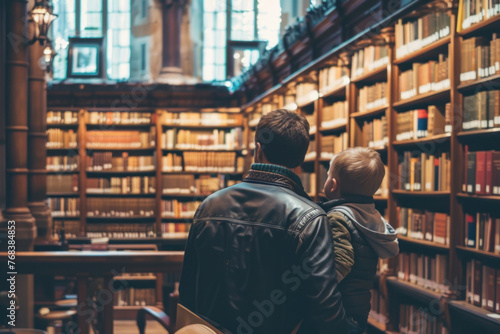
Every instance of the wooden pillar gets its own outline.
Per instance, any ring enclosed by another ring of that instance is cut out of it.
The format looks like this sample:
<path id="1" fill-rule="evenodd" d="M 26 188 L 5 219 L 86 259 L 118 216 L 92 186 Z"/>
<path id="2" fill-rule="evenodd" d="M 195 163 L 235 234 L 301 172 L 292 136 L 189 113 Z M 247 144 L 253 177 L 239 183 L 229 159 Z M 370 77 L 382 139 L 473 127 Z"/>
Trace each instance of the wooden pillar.
<path id="1" fill-rule="evenodd" d="M 35 220 L 39 239 L 50 239 L 52 227 L 52 219 L 50 210 L 46 202 L 47 196 L 47 191 L 46 158 L 47 154 L 46 145 L 47 140 L 46 129 L 46 112 L 47 100 L 45 76 L 45 66 L 42 61 L 44 46 L 37 42 L 29 47 L 28 107 L 28 166 L 29 170 L 28 179 L 28 206 Z"/>
<path id="2" fill-rule="evenodd" d="M 162 53 L 162 69 L 160 75 L 168 79 L 168 76 L 174 77 L 178 77 L 182 74 L 180 53 L 181 43 L 181 35 L 182 13 L 185 0 L 162 0 L 162 42 L 163 46 Z"/>
<path id="3" fill-rule="evenodd" d="M 5 48 L 6 52 L 5 80 L 6 84 L 5 91 L 5 101 L 6 169 L 6 203 L 3 215 L 0 219 L 0 233 L 6 233 L 8 221 L 14 220 L 16 228 L 16 250 L 31 250 L 36 233 L 35 221 L 28 207 L 28 111 L 28 68 L 27 19 L 27 0 L 7 0 L 6 5 L 6 31 L 7 35 Z"/>
<path id="4" fill-rule="evenodd" d="M 5 75 L 0 75 L 0 210 L 4 208 L 5 204 L 6 197 L 5 180 Z M 5 20 L 6 14 L 5 8 L 6 9 L 4 1 L 0 1 L 0 45 L 4 48 L 6 41 Z M 5 66 L 5 52 L 0 52 L 0 71 L 4 74 Z"/>

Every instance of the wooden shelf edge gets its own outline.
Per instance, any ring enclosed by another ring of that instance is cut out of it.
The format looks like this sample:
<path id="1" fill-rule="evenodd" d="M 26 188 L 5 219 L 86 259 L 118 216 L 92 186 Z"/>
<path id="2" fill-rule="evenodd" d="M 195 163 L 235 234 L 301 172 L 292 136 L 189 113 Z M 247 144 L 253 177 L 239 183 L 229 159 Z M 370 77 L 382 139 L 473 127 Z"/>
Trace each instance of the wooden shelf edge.
<path id="1" fill-rule="evenodd" d="M 350 116 L 353 118 L 366 118 L 378 115 L 379 114 L 381 114 L 387 110 L 388 106 L 386 105 L 384 106 L 369 110 L 370 111 L 352 113 Z"/>
<path id="2" fill-rule="evenodd" d="M 435 300 L 439 300 L 441 298 L 442 294 L 433 291 L 429 289 L 424 288 L 412 283 L 400 280 L 396 277 L 387 277 L 387 286 L 393 288 L 397 290 L 401 293 L 407 296 L 410 296 L 424 303 L 428 303 Z"/>
<path id="3" fill-rule="evenodd" d="M 459 198 L 468 199 L 479 200 L 496 201 L 500 201 L 500 196 L 490 195 L 476 195 L 464 193 L 458 193 L 457 196 Z"/>
<path id="4" fill-rule="evenodd" d="M 442 38 L 437 41 L 430 44 L 417 51 L 413 52 L 402 57 L 394 60 L 394 64 L 398 65 L 406 63 L 411 61 L 416 58 L 424 55 L 427 53 L 431 52 L 435 49 L 443 46 L 450 43 L 451 39 L 449 35 L 443 38 Z"/>
<path id="5" fill-rule="evenodd" d="M 385 71 L 387 71 L 387 65 L 384 65 L 370 72 L 366 73 L 362 75 L 351 79 L 351 82 L 355 83 L 359 83 L 371 79 L 371 78 L 381 74 Z"/>
<path id="6" fill-rule="evenodd" d="M 421 94 L 411 98 L 397 101 L 393 105 L 394 108 L 403 108 L 412 106 L 413 104 L 417 104 L 421 103 L 421 104 L 430 102 L 434 100 L 439 100 L 440 104 L 445 101 L 441 98 L 446 95 L 450 96 L 450 88 L 449 88 L 438 91 L 434 91 L 423 94 Z M 449 98 L 445 100 L 449 102 Z"/>
<path id="7" fill-rule="evenodd" d="M 421 138 L 417 139 L 411 140 L 393 141 L 392 145 L 397 148 L 402 147 L 428 143 L 432 142 L 436 142 L 440 141 L 439 144 L 444 143 L 449 141 L 451 137 L 451 133 L 444 133 L 446 134 L 441 134 L 430 137 Z"/>
<path id="8" fill-rule="evenodd" d="M 466 36 L 471 34 L 488 26 L 498 21 L 500 21 L 500 15 L 496 15 L 488 19 L 475 24 L 457 33 L 460 36 Z"/>
<path id="9" fill-rule="evenodd" d="M 404 243 L 409 243 L 413 245 L 416 245 L 434 249 L 437 250 L 444 251 L 448 252 L 450 250 L 450 246 L 449 245 L 445 245 L 434 242 L 432 242 L 425 240 L 414 239 L 406 236 L 399 236 L 398 234 L 398 240 L 403 242 Z"/>
<path id="10" fill-rule="evenodd" d="M 483 85 L 490 82 L 496 82 L 494 81 L 500 80 L 500 74 L 494 74 L 496 75 L 489 76 L 478 80 L 470 81 L 465 82 L 458 85 L 457 90 L 460 92 L 464 92 L 468 91 L 475 90 L 476 87 Z M 484 87 L 487 89 L 490 87 L 486 86 Z"/>
<path id="11" fill-rule="evenodd" d="M 457 137 L 458 137 L 463 140 L 467 139 L 470 137 L 474 137 L 491 136 L 500 135 L 500 127 L 496 127 L 498 128 L 493 128 L 480 130 L 462 131 L 457 133 Z"/>
<path id="12" fill-rule="evenodd" d="M 457 245 L 456 248 L 458 252 L 459 253 L 468 254 L 466 255 L 472 256 L 476 256 L 491 259 L 489 260 L 500 261 L 500 255 L 499 253 L 489 252 L 468 247 L 464 246 L 461 246 Z"/>
<path id="13" fill-rule="evenodd" d="M 456 311 L 456 316 L 461 317 L 468 318 L 464 321 L 469 321 L 474 324 L 480 326 L 480 324 L 484 326 L 491 327 L 490 329 L 497 332 L 496 333 L 500 332 L 500 315 L 496 313 L 490 311 L 473 305 L 464 301 L 451 301 L 447 304 L 449 309 L 452 320 Z M 482 332 L 480 329 L 482 326 L 478 328 L 478 332 Z M 489 317 L 489 314 L 494 315 Z"/>
<path id="14" fill-rule="evenodd" d="M 435 197 L 446 196 L 450 196 L 450 192 L 448 191 L 433 191 L 429 192 L 425 191 L 409 191 L 397 189 L 393 190 L 392 193 L 396 195 L 415 196 L 431 196 Z"/>

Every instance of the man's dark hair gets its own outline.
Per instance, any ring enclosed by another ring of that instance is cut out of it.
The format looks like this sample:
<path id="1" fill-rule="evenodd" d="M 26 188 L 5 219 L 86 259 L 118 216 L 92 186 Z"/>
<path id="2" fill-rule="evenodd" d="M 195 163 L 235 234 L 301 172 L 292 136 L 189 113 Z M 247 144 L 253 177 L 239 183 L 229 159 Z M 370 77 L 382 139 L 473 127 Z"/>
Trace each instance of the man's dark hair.
<path id="1" fill-rule="evenodd" d="M 271 163 L 284 166 L 290 168 L 294 168 L 299 166 L 303 163 L 305 155 L 309 146 L 309 123 L 305 117 L 294 112 L 289 111 L 285 109 L 280 109 L 271 112 L 263 116 L 258 123 L 255 136 L 256 143 L 260 143 L 264 154 L 267 160 Z"/>

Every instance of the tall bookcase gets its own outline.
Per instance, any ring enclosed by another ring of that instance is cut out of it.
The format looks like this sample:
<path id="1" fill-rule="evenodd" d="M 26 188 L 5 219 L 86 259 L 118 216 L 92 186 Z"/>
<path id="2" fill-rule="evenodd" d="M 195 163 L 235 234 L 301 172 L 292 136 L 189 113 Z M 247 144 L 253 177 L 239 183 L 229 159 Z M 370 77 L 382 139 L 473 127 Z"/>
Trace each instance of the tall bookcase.
<path id="1" fill-rule="evenodd" d="M 469 98 L 481 93 L 500 90 L 500 78 L 492 59 L 500 60 L 495 34 L 500 30 L 500 15 L 498 5 L 464 0 L 459 11 L 459 1 L 424 1 L 420 7 L 399 17 L 383 28 L 342 45 L 321 59 L 290 76 L 274 87 L 241 107 L 255 125 L 262 106 L 270 101 L 280 101 L 276 107 L 288 108 L 314 118 L 316 129 L 311 134 L 314 152 L 299 172 L 307 178 L 308 190 L 313 183 L 311 198 L 323 200 L 322 188 L 330 153 L 338 151 L 338 144 L 325 153 L 329 136 L 347 133 L 347 146 L 369 146 L 378 151 L 387 167 L 387 187 L 374 197 L 377 207 L 399 231 L 401 255 L 382 264 L 374 286 L 370 331 L 439 332 L 468 333 L 475 331 L 492 333 L 500 331 L 499 309 L 494 310 L 500 303 L 500 237 L 498 224 L 500 195 L 475 190 L 479 182 L 468 185 L 465 173 L 477 175 L 477 165 L 471 166 L 471 156 L 481 156 L 484 151 L 500 151 L 500 100 L 491 103 L 491 114 L 478 112 L 493 98 Z M 314 87 L 303 96 L 299 88 L 305 81 Z M 477 233 L 476 246 L 466 245 L 475 235 L 468 235 L 472 230 Z M 491 236 L 489 247 L 480 245 L 486 234 Z M 461 81 L 462 73 L 468 70 L 477 73 L 475 77 L 469 73 Z M 462 30 L 462 22 L 467 18 L 471 24 Z M 475 37 L 482 37 L 479 41 L 465 42 Z M 472 62 L 477 68 L 468 69 Z M 477 51 L 479 46 L 488 50 Z M 342 109 L 342 101 L 348 104 Z"/>

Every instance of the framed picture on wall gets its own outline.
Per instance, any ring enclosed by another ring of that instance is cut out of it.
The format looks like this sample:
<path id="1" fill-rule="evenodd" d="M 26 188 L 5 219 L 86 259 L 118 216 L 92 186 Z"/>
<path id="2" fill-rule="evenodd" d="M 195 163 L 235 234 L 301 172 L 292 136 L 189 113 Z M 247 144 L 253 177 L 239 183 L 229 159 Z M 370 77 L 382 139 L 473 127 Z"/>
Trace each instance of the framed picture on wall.
<path id="1" fill-rule="evenodd" d="M 67 78 L 101 78 L 103 74 L 102 67 L 103 69 L 103 55 L 102 48 L 103 38 L 69 38 L 69 44 L 67 74 Z"/>

